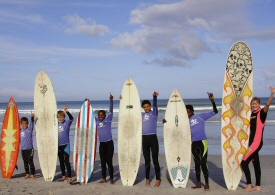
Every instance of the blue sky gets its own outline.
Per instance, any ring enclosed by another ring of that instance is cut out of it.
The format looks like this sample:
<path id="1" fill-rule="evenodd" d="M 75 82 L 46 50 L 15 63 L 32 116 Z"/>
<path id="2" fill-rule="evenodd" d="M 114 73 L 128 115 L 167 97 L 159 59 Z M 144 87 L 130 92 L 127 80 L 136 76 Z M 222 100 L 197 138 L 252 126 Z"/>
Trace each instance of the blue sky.
<path id="1" fill-rule="evenodd" d="M 228 53 L 232 45 L 237 41 L 244 41 L 251 47 L 254 64 L 254 96 L 266 97 L 270 94 L 268 87 L 275 84 L 275 1 L 261 0 L 233 0 L 229 1 L 209 0 L 187 0 L 183 1 L 169 0 L 132 1 L 126 0 L 115 1 L 101 0 L 86 1 L 82 0 L 75 1 L 69 0 L 50 1 L 18 0 L 0 0 L 0 102 L 7 102 L 11 95 L 18 101 L 33 101 L 33 93 L 36 75 L 40 71 L 45 71 L 51 79 L 55 89 L 57 100 L 82 100 L 87 97 L 93 100 L 107 100 L 111 91 L 117 100 L 127 77 L 132 78 L 138 87 L 141 98 L 151 98 L 153 91 L 158 91 L 161 99 L 168 99 L 174 88 L 178 89 L 183 98 L 202 98 L 207 97 L 206 91 L 213 92 L 216 97 L 221 97 L 226 62 Z"/>

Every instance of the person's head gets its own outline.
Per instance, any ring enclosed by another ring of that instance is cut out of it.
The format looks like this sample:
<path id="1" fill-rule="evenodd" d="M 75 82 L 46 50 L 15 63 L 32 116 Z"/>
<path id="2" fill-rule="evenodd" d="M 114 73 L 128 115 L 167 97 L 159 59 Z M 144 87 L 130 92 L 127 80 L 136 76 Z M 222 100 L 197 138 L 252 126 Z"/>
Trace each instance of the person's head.
<path id="1" fill-rule="evenodd" d="M 28 118 L 24 117 L 22 117 L 20 121 L 22 128 L 27 129 L 28 128 L 28 124 L 29 124 Z"/>
<path id="2" fill-rule="evenodd" d="M 260 98 L 256 97 L 253 97 L 251 101 L 251 107 L 253 111 L 255 111 L 259 109 L 261 105 L 261 103 Z"/>
<path id="3" fill-rule="evenodd" d="M 61 110 L 60 109 L 57 113 L 57 117 L 59 122 L 64 122 L 65 120 L 65 116 L 66 118 L 65 112 Z"/>
<path id="4" fill-rule="evenodd" d="M 146 100 L 142 101 L 142 107 L 146 113 L 150 112 L 151 110 L 151 104 L 149 100 Z"/>
<path id="5" fill-rule="evenodd" d="M 98 113 L 98 118 L 101 122 L 102 121 L 106 118 L 106 114 L 105 110 L 99 110 Z"/>
<path id="6" fill-rule="evenodd" d="M 189 119 L 190 118 L 194 115 L 194 109 L 192 105 L 186 105 L 186 108 Z"/>

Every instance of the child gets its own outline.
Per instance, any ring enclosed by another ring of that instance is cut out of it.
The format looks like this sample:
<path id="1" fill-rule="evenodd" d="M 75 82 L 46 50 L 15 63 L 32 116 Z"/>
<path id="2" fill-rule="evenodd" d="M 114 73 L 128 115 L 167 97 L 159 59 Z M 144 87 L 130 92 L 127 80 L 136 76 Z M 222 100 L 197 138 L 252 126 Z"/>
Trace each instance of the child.
<path id="1" fill-rule="evenodd" d="M 157 137 L 156 133 L 157 129 L 157 122 L 158 112 L 157 101 L 157 97 L 159 94 L 158 92 L 154 92 L 153 95 L 153 110 L 151 110 L 151 105 L 150 101 L 146 100 L 145 99 L 142 103 L 142 107 L 146 113 L 142 113 L 142 148 L 145 161 L 146 182 L 145 186 L 150 186 L 150 177 L 149 179 L 150 171 L 150 148 L 152 152 L 152 158 L 155 170 L 156 178 L 156 182 L 153 187 L 159 187 L 161 182 L 160 177 L 160 168 L 158 159 L 159 151 L 159 146 Z"/>
<path id="2" fill-rule="evenodd" d="M 200 173 L 202 168 L 205 180 L 205 185 L 204 189 L 209 191 L 209 186 L 208 173 L 209 173 L 207 164 L 208 148 L 208 144 L 206 135 L 205 130 L 205 121 L 213 116 L 218 113 L 214 99 L 214 95 L 212 93 L 208 93 L 208 94 L 213 106 L 213 111 L 207 113 L 203 113 L 195 115 L 194 114 L 194 110 L 192 105 L 186 105 L 187 113 L 190 120 L 191 134 L 192 143 L 191 148 L 194 161 L 195 165 L 195 169 L 197 182 L 197 185 L 192 187 L 192 189 L 194 189 L 201 188 L 201 184 Z"/>
<path id="3" fill-rule="evenodd" d="M 252 191 L 260 191 L 261 189 L 261 184 L 260 186 L 261 178 L 261 172 L 259 156 L 259 152 L 263 144 L 263 133 L 268 110 L 273 100 L 275 92 L 275 87 L 271 86 L 270 85 L 271 94 L 266 104 L 262 110 L 261 107 L 261 103 L 259 98 L 255 97 L 251 100 L 252 114 L 251 112 L 250 123 L 250 130 L 249 143 L 249 147 L 246 152 L 241 163 L 241 166 L 246 178 L 247 182 L 247 187 L 243 190 L 247 192 Z M 249 168 L 249 164 L 251 160 L 252 160 L 255 172 L 256 182 L 256 186 L 254 187 L 252 186 L 251 181 L 251 176 Z"/>
<path id="4" fill-rule="evenodd" d="M 70 127 L 73 121 L 73 116 L 69 113 L 68 109 L 65 104 L 63 107 L 64 111 L 60 110 L 57 112 L 58 124 L 58 141 L 59 139 L 58 155 L 60 164 L 60 168 L 62 173 L 62 178 L 59 179 L 59 181 L 64 181 L 66 180 L 65 165 L 66 165 L 68 179 L 68 183 L 70 183 L 72 182 L 71 173 L 71 168 L 69 159 L 70 155 L 70 141 L 69 139 Z M 66 112 L 69 118 L 69 119 L 67 122 L 65 119 L 65 112 Z"/>
<path id="5" fill-rule="evenodd" d="M 24 117 L 21 118 L 21 132 L 20 136 L 21 142 L 21 152 L 24 164 L 24 166 L 26 174 L 25 179 L 31 178 L 30 177 L 29 168 L 30 170 L 32 179 L 35 179 L 35 168 L 33 160 L 34 151 L 33 148 L 33 135 L 34 118 L 34 114 L 32 114 L 31 119 L 31 123 L 29 124 L 28 118 Z"/>
<path id="6" fill-rule="evenodd" d="M 109 113 L 106 119 L 106 113 L 103 109 L 98 112 L 98 118 L 96 118 L 96 123 L 98 132 L 98 136 L 100 141 L 99 150 L 101 162 L 102 174 L 102 180 L 98 182 L 100 183 L 106 183 L 106 165 L 107 163 L 109 172 L 110 180 L 110 184 L 114 184 L 115 183 L 113 179 L 113 166 L 112 162 L 114 150 L 114 143 L 112 139 L 111 124 L 112 124 L 113 112 L 113 97 L 111 93 L 110 94 L 110 104 Z"/>

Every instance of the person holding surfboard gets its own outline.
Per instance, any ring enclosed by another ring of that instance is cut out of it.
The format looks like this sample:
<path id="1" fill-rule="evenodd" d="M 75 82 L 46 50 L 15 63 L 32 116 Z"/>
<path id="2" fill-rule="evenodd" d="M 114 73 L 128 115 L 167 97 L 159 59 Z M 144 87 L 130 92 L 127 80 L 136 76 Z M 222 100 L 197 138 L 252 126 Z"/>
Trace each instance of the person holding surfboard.
<path id="1" fill-rule="evenodd" d="M 146 182 L 145 186 L 150 186 L 150 149 L 152 152 L 152 158 L 155 170 L 156 180 L 154 187 L 159 187 L 161 182 L 160 177 L 160 167 L 158 159 L 159 151 L 159 145 L 157 135 L 157 120 L 158 114 L 157 97 L 159 94 L 158 92 L 154 92 L 153 95 L 153 110 L 151 110 L 152 106 L 149 100 L 144 100 L 142 103 L 142 107 L 145 111 L 142 115 L 142 148 L 145 161 Z"/>
<path id="2" fill-rule="evenodd" d="M 30 177 L 30 170 L 32 179 L 35 179 L 35 168 L 33 160 L 34 149 L 33 148 L 33 136 L 34 118 L 35 114 L 32 114 L 31 117 L 31 123 L 29 123 L 28 118 L 24 117 L 22 117 L 20 121 L 21 125 L 20 133 L 21 147 L 21 153 L 24 164 L 24 168 L 26 173 L 25 179 L 31 178 Z"/>
<path id="3" fill-rule="evenodd" d="M 112 134 L 111 127 L 113 115 L 113 96 L 110 92 L 110 98 L 109 96 L 110 101 L 110 105 L 109 112 L 108 116 L 106 118 L 106 112 L 103 110 L 99 110 L 98 113 L 98 117 L 94 118 L 96 119 L 96 124 L 98 131 L 98 136 L 100 141 L 99 150 L 101 162 L 102 174 L 102 180 L 98 182 L 101 183 L 106 183 L 106 165 L 107 163 L 110 179 L 110 184 L 114 184 L 115 183 L 113 177 L 113 164 L 112 159 L 113 161 L 114 147 L 114 143 L 112 138 Z"/>
<path id="4" fill-rule="evenodd" d="M 59 179 L 59 181 L 65 181 L 66 179 L 65 166 L 66 165 L 68 179 L 68 183 L 70 183 L 72 182 L 71 173 L 71 168 L 69 159 L 70 155 L 70 138 L 69 140 L 70 127 L 73 121 L 73 117 L 70 113 L 67 106 L 65 105 L 63 106 L 64 112 L 63 110 L 59 110 L 57 113 L 58 123 L 58 144 L 59 142 L 58 151 L 58 155 L 60 164 L 60 168 L 62 173 L 62 178 Z M 69 120 L 65 120 L 66 114 L 65 116 L 65 112 L 68 116 L 69 118 Z"/>
<path id="5" fill-rule="evenodd" d="M 195 115 L 194 113 L 194 109 L 192 105 L 186 105 L 186 108 L 188 116 L 190 120 L 191 133 L 192 145 L 191 144 L 192 155 L 194 160 L 195 166 L 195 170 L 197 182 L 197 185 L 192 187 L 192 189 L 202 188 L 201 187 L 201 177 L 200 179 L 201 172 L 201 168 L 202 170 L 204 175 L 205 183 L 204 189 L 209 191 L 209 173 L 207 164 L 208 148 L 208 144 L 206 135 L 205 130 L 205 121 L 217 114 L 218 112 L 214 99 L 214 95 L 212 93 L 208 93 L 209 99 L 211 100 L 213 107 L 213 111 L 205 113 L 203 113 Z"/>
<path id="6" fill-rule="evenodd" d="M 248 149 L 246 151 L 245 155 L 243 157 L 241 164 L 242 169 L 245 175 L 247 182 L 247 187 L 243 190 L 247 192 L 252 191 L 260 191 L 261 189 L 261 170 L 259 156 L 259 152 L 263 144 L 263 133 L 268 110 L 274 98 L 275 91 L 275 87 L 274 86 L 270 86 L 271 95 L 270 96 L 267 102 L 264 107 L 265 108 L 261 108 L 261 103 L 260 99 L 256 97 L 252 98 L 251 103 L 252 111 L 250 119 L 250 126 L 249 145 Z M 249 164 L 252 160 L 254 168 L 255 173 L 256 183 L 255 187 L 252 186 L 250 170 L 249 169 Z"/>

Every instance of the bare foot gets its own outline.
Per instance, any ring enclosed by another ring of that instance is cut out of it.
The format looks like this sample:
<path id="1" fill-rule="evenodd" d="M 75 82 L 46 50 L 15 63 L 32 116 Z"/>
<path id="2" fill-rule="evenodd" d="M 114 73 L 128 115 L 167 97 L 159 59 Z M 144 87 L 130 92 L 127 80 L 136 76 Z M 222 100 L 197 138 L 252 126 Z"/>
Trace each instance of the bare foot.
<path id="1" fill-rule="evenodd" d="M 159 187 L 161 182 L 161 180 L 156 180 L 155 185 L 154 183 L 154 187 Z"/>
<path id="2" fill-rule="evenodd" d="M 66 176 L 61 176 L 63 177 L 57 180 L 59 181 L 65 181 L 66 180 Z"/>
<path id="3" fill-rule="evenodd" d="M 103 178 L 102 180 L 97 183 L 102 183 L 100 184 L 105 183 L 107 182 L 106 179 L 106 178 Z"/>
<path id="4" fill-rule="evenodd" d="M 32 175 L 32 179 L 36 179 L 35 175 Z"/>
<path id="5" fill-rule="evenodd" d="M 192 189 L 196 189 L 201 188 L 201 182 L 198 182 L 196 186 L 191 187 Z"/>
<path id="6" fill-rule="evenodd" d="M 30 178 L 30 175 L 29 174 L 25 174 L 27 175 L 23 178 L 26 179 Z"/>
<path id="7" fill-rule="evenodd" d="M 110 184 L 115 184 L 114 180 L 112 179 L 110 179 Z"/>
<path id="8" fill-rule="evenodd" d="M 242 191 L 247 192 L 248 192 L 252 191 L 253 187 L 251 184 L 248 184 L 246 188 Z"/>
<path id="9" fill-rule="evenodd" d="M 146 179 L 146 184 L 144 185 L 149 186 L 150 186 L 150 179 Z"/>
<path id="10" fill-rule="evenodd" d="M 261 191 L 261 186 L 256 186 L 254 187 L 253 187 L 251 191 Z"/>
<path id="11" fill-rule="evenodd" d="M 71 183 L 72 182 L 72 178 L 70 176 L 67 181 L 69 183 Z"/>
<path id="12" fill-rule="evenodd" d="M 210 189 L 209 184 L 205 184 L 204 189 L 205 191 L 209 191 Z"/>

